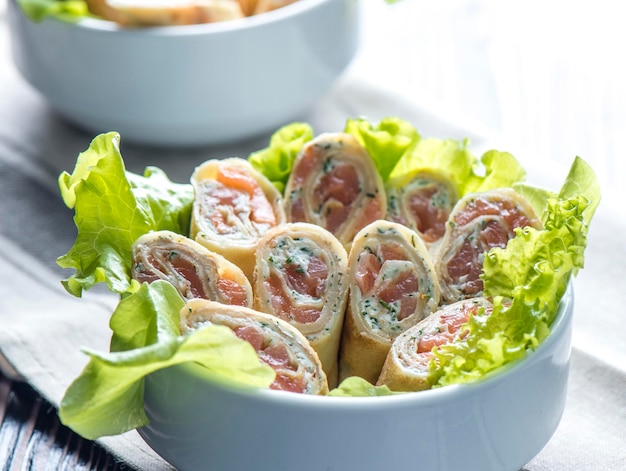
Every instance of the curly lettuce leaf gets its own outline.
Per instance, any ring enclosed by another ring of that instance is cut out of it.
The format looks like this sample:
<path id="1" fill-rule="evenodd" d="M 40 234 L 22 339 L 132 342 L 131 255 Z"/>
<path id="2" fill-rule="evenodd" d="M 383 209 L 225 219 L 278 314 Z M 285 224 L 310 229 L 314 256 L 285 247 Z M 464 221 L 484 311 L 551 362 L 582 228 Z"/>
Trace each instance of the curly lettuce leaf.
<path id="1" fill-rule="evenodd" d="M 589 203 L 583 214 L 585 226 L 588 226 L 601 200 L 601 194 L 600 187 L 595 174 L 591 166 L 580 157 L 576 157 L 572 165 L 558 196 L 562 199 L 577 198 L 580 194 L 587 199 Z"/>
<path id="2" fill-rule="evenodd" d="M 375 125 L 364 118 L 348 119 L 345 126 L 344 132 L 352 135 L 368 150 L 383 181 L 389 180 L 393 170 L 404 154 L 412 148 L 420 141 L 421 137 L 413 125 L 406 121 L 396 117 L 387 117 L 382 119 Z"/>
<path id="3" fill-rule="evenodd" d="M 313 139 L 313 129 L 309 124 L 296 122 L 282 127 L 271 136 L 268 148 L 251 153 L 248 159 L 254 168 L 268 178 L 281 193 L 283 192 L 288 179 L 293 167 L 293 163 L 304 144 Z"/>
<path id="4" fill-rule="evenodd" d="M 459 196 L 463 196 L 469 193 L 498 188 L 510 187 L 515 183 L 525 179 L 526 173 L 523 167 L 511 153 L 494 150 L 486 151 L 479 160 L 469 149 L 469 140 L 427 138 L 419 141 L 416 146 L 403 155 L 391 172 L 391 178 L 398 178 L 419 170 L 427 170 L 439 173 L 455 184 Z"/>
<path id="5" fill-rule="evenodd" d="M 373 385 L 361 377 L 353 376 L 345 379 L 334 389 L 328 393 L 329 396 L 344 397 L 369 397 L 386 396 L 400 393 L 391 391 L 386 385 L 378 386 Z"/>
<path id="6" fill-rule="evenodd" d="M 144 378 L 152 372 L 186 362 L 195 362 L 205 367 L 207 378 L 237 387 L 267 387 L 274 381 L 275 373 L 271 368 L 262 364 L 252 346 L 234 335 L 227 327 L 214 325 L 202 328 L 184 337 L 179 335 L 178 325 L 179 313 L 184 303 L 174 288 L 166 282 L 158 281 L 149 285 L 144 283 L 138 291 L 121 300 L 113 315 L 114 337 L 119 350 L 111 353 L 100 353 L 87 349 L 83 350 L 91 358 L 80 375 L 68 388 L 61 402 L 59 416 L 62 422 L 84 438 L 93 439 L 103 436 L 120 434 L 147 424 L 143 401 L 144 395 Z"/>
<path id="7" fill-rule="evenodd" d="M 185 185 L 172 183 L 161 170 L 149 166 L 142 177 L 126 171 L 119 147 L 120 135 L 113 132 L 97 136 L 86 151 L 79 155 L 73 173 L 62 172 L 58 181 L 62 197 L 68 208 L 76 210 L 74 218 L 78 233 L 74 244 L 66 254 L 58 258 L 57 262 L 61 267 L 74 269 L 75 273 L 62 282 L 68 292 L 78 297 L 97 283 L 105 282 L 111 291 L 118 293 L 132 292 L 138 288 L 130 276 L 132 243 L 140 236 L 150 231 L 169 230 L 184 234 L 188 233 L 194 191 L 189 183 Z"/>
<path id="8" fill-rule="evenodd" d="M 600 198 L 599 184 L 593 171 L 582 159 L 576 158 L 559 195 L 548 199 L 542 217 L 544 228 L 539 230 L 529 227 L 516 230 L 516 237 L 511 240 L 504 249 L 495 248 L 486 255 L 483 266 L 484 295 L 494 297 L 494 309 L 490 316 L 479 315 L 471 317 L 466 326 L 468 334 L 464 341 L 438 347 L 433 350 L 434 356 L 430 364 L 430 382 L 439 386 L 480 379 L 493 370 L 523 357 L 529 349 L 535 349 L 548 335 L 559 304 L 571 278 L 583 267 L 588 228 Z"/>

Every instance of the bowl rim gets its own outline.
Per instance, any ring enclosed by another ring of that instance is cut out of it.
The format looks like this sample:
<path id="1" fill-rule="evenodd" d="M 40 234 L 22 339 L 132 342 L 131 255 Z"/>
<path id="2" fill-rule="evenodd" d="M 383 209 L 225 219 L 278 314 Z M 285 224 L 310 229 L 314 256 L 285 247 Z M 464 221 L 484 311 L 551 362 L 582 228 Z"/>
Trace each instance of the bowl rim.
<path id="1" fill-rule="evenodd" d="M 536 349 L 527 352 L 525 356 L 489 373 L 479 381 L 450 385 L 435 389 L 384 396 L 353 397 L 308 395 L 245 386 L 241 387 L 223 383 L 219 378 L 208 375 L 203 367 L 194 363 L 185 363 L 169 367 L 180 369 L 186 373 L 195 376 L 200 382 L 205 381 L 209 382 L 211 387 L 232 395 L 239 400 L 253 401 L 267 405 L 280 405 L 286 408 L 303 408 L 334 411 L 384 410 L 409 407 L 434 407 L 470 398 L 501 383 L 521 368 L 526 368 L 554 344 L 562 335 L 573 315 L 574 293 L 571 281 L 559 304 L 558 310 L 550 329 L 550 333 Z"/>
<path id="2" fill-rule="evenodd" d="M 42 22 L 55 23 L 67 28 L 104 33 L 111 33 L 128 36 L 158 36 L 175 37 L 215 35 L 239 31 L 252 30 L 287 21 L 291 18 L 299 16 L 311 10 L 315 10 L 326 4 L 342 0 L 298 0 L 293 3 L 265 13 L 253 16 L 219 22 L 187 25 L 154 26 L 146 27 L 123 27 L 112 21 L 93 17 L 87 17 L 72 21 L 65 21 L 55 18 L 44 18 Z M 23 17 L 29 21 L 16 0 L 8 0 L 8 4 L 18 10 Z"/>

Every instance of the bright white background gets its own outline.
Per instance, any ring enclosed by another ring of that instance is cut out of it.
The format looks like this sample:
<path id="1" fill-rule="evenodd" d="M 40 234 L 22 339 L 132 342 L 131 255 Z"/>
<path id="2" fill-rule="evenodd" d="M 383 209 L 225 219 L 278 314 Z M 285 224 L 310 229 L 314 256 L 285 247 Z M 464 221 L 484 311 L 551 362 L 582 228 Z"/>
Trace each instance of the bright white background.
<path id="1" fill-rule="evenodd" d="M 619 2 L 599 0 L 593 2 L 549 0 L 512 1 L 502 0 L 455 0 L 447 1 L 403 0 L 390 6 L 375 0 L 363 0 L 366 10 L 362 58 L 368 72 L 375 81 L 400 91 L 418 102 L 440 107 L 450 113 L 478 121 L 504 136 L 512 148 L 525 150 L 527 154 L 568 164 L 576 154 L 593 164 L 606 189 L 618 190 L 622 196 L 626 195 L 626 76 L 626 42 L 625 13 Z"/>

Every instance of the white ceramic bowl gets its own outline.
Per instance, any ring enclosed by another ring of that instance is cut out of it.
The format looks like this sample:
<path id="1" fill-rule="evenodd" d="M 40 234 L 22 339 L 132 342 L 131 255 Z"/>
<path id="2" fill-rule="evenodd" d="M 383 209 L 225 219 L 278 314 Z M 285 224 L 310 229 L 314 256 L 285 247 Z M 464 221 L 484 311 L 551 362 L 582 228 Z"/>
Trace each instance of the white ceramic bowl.
<path id="1" fill-rule="evenodd" d="M 235 390 L 207 380 L 200 367 L 183 365 L 155 372 L 147 378 L 145 388 L 145 408 L 151 422 L 139 432 L 153 449 L 180 470 L 248 471 L 372 471 L 376 470 L 465 471 L 516 471 L 540 452 L 556 430 L 564 409 L 570 360 L 573 299 L 571 289 L 564 298 L 550 335 L 537 349 L 518 362 L 501 369 L 480 382 L 394 396 L 363 398 L 321 397 L 266 390 Z"/>
<path id="2" fill-rule="evenodd" d="M 153 145 L 192 146 L 225 143 L 269 132 L 302 115 L 322 96 L 353 59 L 358 46 L 359 20 L 357 0 L 302 0 L 277 10 L 254 17 L 213 24 L 125 30 L 108 21 L 85 19 L 73 24 L 50 19 L 35 24 L 26 18 L 14 0 L 8 0 L 8 12 L 13 56 L 18 69 L 28 82 L 45 97 L 54 109 L 68 120 L 92 133 L 119 131 L 126 141 Z"/>

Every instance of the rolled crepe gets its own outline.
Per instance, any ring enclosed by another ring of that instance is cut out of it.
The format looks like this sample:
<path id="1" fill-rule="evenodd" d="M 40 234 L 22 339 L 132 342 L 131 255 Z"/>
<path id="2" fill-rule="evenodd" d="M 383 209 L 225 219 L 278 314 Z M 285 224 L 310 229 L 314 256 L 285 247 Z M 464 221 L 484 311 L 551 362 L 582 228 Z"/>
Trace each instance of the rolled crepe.
<path id="1" fill-rule="evenodd" d="M 387 219 L 404 225 L 419 233 L 428 246 L 437 242 L 443 237 L 449 214 L 458 200 L 458 195 L 455 185 L 446 177 L 434 171 L 424 169 L 414 171 L 402 176 L 388 180 L 385 185 L 387 197 Z"/>
<path id="2" fill-rule="evenodd" d="M 435 269 L 437 270 L 443 303 L 448 304 L 464 299 L 482 295 L 483 283 L 480 278 L 485 254 L 494 247 L 504 248 L 514 235 L 514 228 L 530 226 L 540 228 L 541 222 L 530 205 L 517 193 L 511 189 L 498 189 L 467 195 L 456 204 L 450 215 L 446 230 L 434 258 Z"/>
<path id="3" fill-rule="evenodd" d="M 489 315 L 493 308 L 492 304 L 485 298 L 480 297 L 461 301 L 444 306 L 439 310 L 404 332 L 395 339 L 387 356 L 377 383 L 379 385 L 387 385 L 392 391 L 415 391 L 429 389 L 432 385 L 429 379 L 429 363 L 433 357 L 432 351 L 434 347 L 452 343 L 463 339 L 465 332 L 461 328 L 469 319 L 473 315 Z"/>
<path id="4" fill-rule="evenodd" d="M 184 299 L 203 298 L 222 303 L 251 307 L 253 301 L 251 284 L 239 267 L 230 262 L 220 255 L 210 251 L 203 246 L 188 238 L 170 231 L 159 231 L 146 234 L 136 240 L 132 248 L 133 263 L 132 268 L 132 277 L 140 282 L 150 282 L 160 279 L 167 281 L 175 287 Z"/>
<path id="5" fill-rule="evenodd" d="M 288 223 L 276 227 L 267 232 L 261 240 L 256 253 L 256 265 L 254 275 L 254 306 L 257 310 L 274 315 L 288 322 L 302 332 L 318 354 L 328 378 L 330 387 L 335 387 L 338 372 L 337 359 L 341 332 L 348 295 L 347 256 L 345 249 L 331 233 L 321 227 L 306 223 Z"/>
<path id="6" fill-rule="evenodd" d="M 210 160 L 196 168 L 191 178 L 195 193 L 192 213 L 190 237 L 206 247 L 210 250 L 220 254 L 240 267 L 251 281 L 254 268 L 255 254 L 260 238 L 270 229 L 285 221 L 281 195 L 268 179 L 254 169 L 246 160 L 238 158 L 230 158 L 222 160 Z"/>
<path id="7" fill-rule="evenodd" d="M 274 316 L 243 307 L 225 305 L 207 300 L 196 299 L 187 302 L 180 312 L 181 334 L 186 334 L 207 325 L 222 325 L 231 329 L 237 337 L 247 341 L 253 346 L 261 361 L 274 369 L 277 377 L 270 386 L 271 389 L 310 394 L 326 394 L 328 390 L 328 383 L 317 354 L 304 337 L 296 328 Z"/>
<path id="8" fill-rule="evenodd" d="M 346 245 L 350 243 L 358 231 L 375 220 L 384 219 L 386 211 L 386 199 L 382 180 L 369 154 L 352 135 L 340 133 L 328 133 L 321 135 L 305 144 L 295 161 L 285 189 L 285 211 L 288 222 L 308 222 L 321 226 L 335 235 L 342 244 Z"/>
<path id="9" fill-rule="evenodd" d="M 417 233 L 397 223 L 381 220 L 368 225 L 357 234 L 350 252 L 348 273 L 350 285 L 349 302 L 343 329 L 340 351 L 340 381 L 349 376 L 360 376 L 375 384 L 392 343 L 399 334 L 436 310 L 440 299 L 436 276 L 427 248 Z"/>

